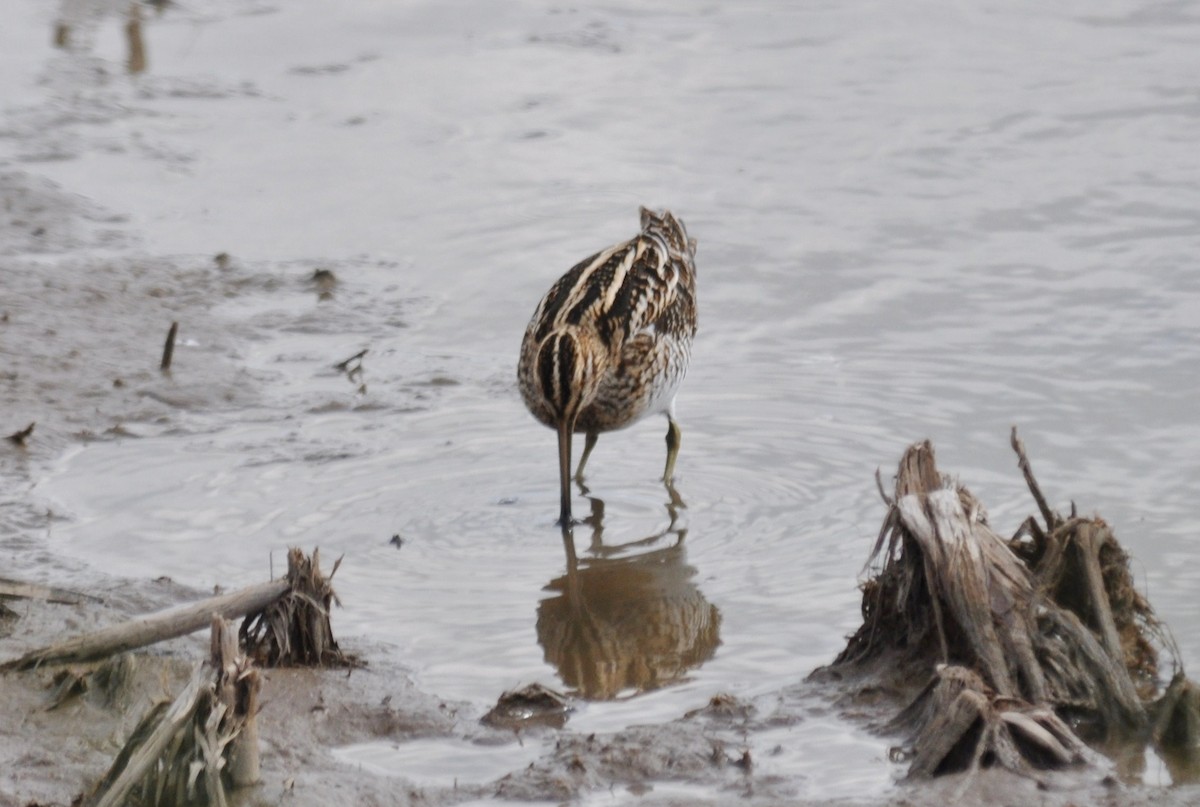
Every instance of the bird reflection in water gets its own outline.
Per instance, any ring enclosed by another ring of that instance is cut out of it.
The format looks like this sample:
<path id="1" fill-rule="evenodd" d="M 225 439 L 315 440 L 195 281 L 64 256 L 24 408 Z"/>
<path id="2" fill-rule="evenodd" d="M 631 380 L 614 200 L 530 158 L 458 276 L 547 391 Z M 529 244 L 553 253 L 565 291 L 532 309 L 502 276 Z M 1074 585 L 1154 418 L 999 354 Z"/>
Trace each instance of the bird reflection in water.
<path id="1" fill-rule="evenodd" d="M 547 661 L 556 667 L 563 682 L 590 700 L 606 700 L 654 689 L 682 680 L 687 671 L 711 659 L 719 643 L 720 614 L 692 582 L 697 570 L 687 564 L 684 544 L 687 528 L 677 526 L 678 510 L 684 505 L 673 487 L 668 486 L 670 524 L 663 530 L 638 541 L 608 547 L 603 541 L 604 502 L 583 492 L 591 501 L 591 516 L 581 523 L 591 528 L 591 545 L 582 560 L 576 554 L 572 526 L 562 527 L 567 564 L 566 574 L 549 582 L 545 590 L 559 592 L 538 604 L 537 635 Z"/>

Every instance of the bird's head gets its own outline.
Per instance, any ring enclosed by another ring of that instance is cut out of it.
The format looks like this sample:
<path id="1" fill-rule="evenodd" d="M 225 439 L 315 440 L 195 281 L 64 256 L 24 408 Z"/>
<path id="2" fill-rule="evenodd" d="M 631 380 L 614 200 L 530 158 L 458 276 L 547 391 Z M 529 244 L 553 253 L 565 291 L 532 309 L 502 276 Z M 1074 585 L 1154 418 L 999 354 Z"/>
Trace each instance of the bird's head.
<path id="1" fill-rule="evenodd" d="M 640 210 L 641 229 L 643 233 L 656 234 L 664 240 L 671 251 L 681 257 L 687 257 L 694 258 L 696 250 L 696 241 L 688 236 L 686 229 L 682 220 L 677 218 L 668 210 L 657 212 L 642 206 Z"/>

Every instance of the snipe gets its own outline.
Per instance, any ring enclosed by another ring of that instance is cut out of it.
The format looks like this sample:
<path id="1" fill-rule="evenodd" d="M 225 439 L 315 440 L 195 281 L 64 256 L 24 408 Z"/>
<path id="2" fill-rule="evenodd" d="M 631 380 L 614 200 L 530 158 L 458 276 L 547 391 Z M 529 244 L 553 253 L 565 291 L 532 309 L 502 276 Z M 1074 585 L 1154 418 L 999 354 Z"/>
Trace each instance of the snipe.
<path id="1" fill-rule="evenodd" d="M 586 434 L 585 447 L 574 477 L 580 478 L 599 433 L 624 428 L 648 414 L 663 412 L 668 417 L 667 454 L 663 480 L 671 482 L 682 433 L 674 417 L 674 398 L 688 366 L 696 324 L 694 241 L 688 237 L 683 223 L 668 211 L 657 213 L 642 207 L 640 233 L 628 241 L 610 247 L 582 261 L 561 277 L 541 300 L 525 332 L 518 368 L 519 387 L 526 406 L 541 423 L 557 431 L 561 490 L 560 523 L 571 524 L 571 445 L 573 432 Z"/>

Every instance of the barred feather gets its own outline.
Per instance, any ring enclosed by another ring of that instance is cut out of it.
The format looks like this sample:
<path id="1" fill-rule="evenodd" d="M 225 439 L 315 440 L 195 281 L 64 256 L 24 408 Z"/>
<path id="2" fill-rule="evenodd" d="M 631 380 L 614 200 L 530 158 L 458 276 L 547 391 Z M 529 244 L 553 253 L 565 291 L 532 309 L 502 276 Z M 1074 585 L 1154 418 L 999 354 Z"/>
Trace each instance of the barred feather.
<path id="1" fill-rule="evenodd" d="M 601 251 L 574 266 L 555 283 L 540 302 L 525 332 L 518 369 L 518 381 L 525 404 L 538 420 L 551 428 L 594 435 L 629 425 L 648 413 L 665 412 L 671 419 L 675 391 L 686 372 L 696 325 L 694 241 L 688 238 L 683 223 L 666 210 L 659 214 L 641 207 L 641 232 L 630 240 Z M 673 465 L 673 454 L 668 456 L 668 472 Z"/>

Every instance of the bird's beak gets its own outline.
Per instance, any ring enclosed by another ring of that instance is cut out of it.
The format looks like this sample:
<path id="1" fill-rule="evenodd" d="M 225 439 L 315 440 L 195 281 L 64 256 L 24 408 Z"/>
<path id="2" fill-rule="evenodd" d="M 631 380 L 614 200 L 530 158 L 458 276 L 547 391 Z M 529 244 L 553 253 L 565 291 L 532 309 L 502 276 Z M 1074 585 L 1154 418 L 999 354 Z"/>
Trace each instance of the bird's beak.
<path id="1" fill-rule="evenodd" d="M 569 526 L 572 522 L 571 507 L 571 440 L 574 423 L 572 417 L 569 422 L 560 423 L 558 427 L 558 442 L 559 454 L 561 495 L 560 506 L 560 524 L 565 527 Z"/>

